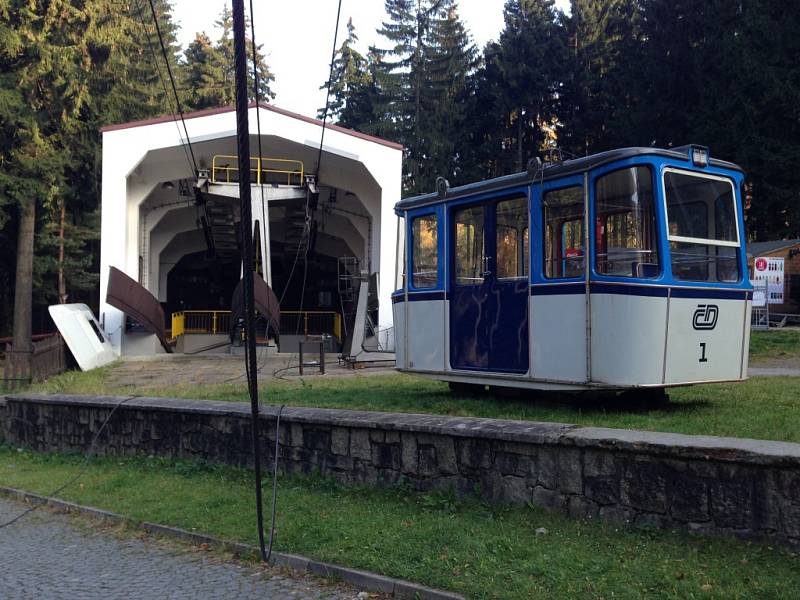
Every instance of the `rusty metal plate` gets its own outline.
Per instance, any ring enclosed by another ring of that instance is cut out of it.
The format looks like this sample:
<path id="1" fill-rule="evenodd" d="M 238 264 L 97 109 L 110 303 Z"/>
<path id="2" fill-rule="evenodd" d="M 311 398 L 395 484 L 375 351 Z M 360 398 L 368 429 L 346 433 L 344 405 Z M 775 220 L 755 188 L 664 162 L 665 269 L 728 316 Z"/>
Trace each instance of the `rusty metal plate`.
<path id="1" fill-rule="evenodd" d="M 271 288 L 258 273 L 254 273 L 254 302 L 256 310 L 267 319 L 275 335 L 279 335 L 280 311 L 279 300 Z M 245 313 L 244 292 L 244 282 L 242 278 L 239 282 L 236 287 L 231 301 L 232 323 L 235 323 L 238 317 L 243 317 Z"/>
<path id="2" fill-rule="evenodd" d="M 106 301 L 110 305 L 120 310 L 137 321 L 148 331 L 156 335 L 166 352 L 172 353 L 173 349 L 167 340 L 164 327 L 164 311 L 157 299 L 146 289 L 137 282 L 118 269 L 111 266 Z"/>

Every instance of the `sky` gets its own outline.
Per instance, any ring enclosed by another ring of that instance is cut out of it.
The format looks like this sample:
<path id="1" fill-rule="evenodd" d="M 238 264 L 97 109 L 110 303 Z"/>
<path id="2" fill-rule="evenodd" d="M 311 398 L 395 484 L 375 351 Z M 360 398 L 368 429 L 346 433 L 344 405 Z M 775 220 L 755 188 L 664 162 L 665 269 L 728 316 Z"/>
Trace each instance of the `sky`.
<path id="1" fill-rule="evenodd" d="M 332 47 L 338 0 L 291 0 L 287 2 L 272 2 L 265 0 L 253 0 L 255 17 L 254 21 L 256 42 L 262 45 L 268 64 L 276 79 L 271 88 L 276 94 L 274 105 L 314 118 L 325 102 L 325 91 L 318 88 L 327 80 Z M 172 0 L 174 20 L 179 27 L 178 40 L 184 48 L 193 40 L 197 32 L 205 31 L 213 40 L 218 34 L 213 24 L 225 4 L 224 0 Z M 347 20 L 352 17 L 359 40 L 358 49 L 364 53 L 370 44 L 385 47 L 376 31 L 385 16 L 383 0 L 342 0 L 342 5 L 337 47 L 345 40 Z M 460 0 L 459 12 L 477 46 L 481 49 L 489 41 L 498 37 L 503 25 L 502 11 L 505 0 Z M 569 0 L 556 0 L 556 5 L 564 11 L 568 6 Z"/>

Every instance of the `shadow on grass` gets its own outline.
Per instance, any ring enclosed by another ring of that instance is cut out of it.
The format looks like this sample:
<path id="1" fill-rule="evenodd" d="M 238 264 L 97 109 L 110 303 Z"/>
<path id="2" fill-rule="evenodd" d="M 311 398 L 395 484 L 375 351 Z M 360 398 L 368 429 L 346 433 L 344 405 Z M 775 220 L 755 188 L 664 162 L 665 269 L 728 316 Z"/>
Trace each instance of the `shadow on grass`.
<path id="1" fill-rule="evenodd" d="M 651 415 L 684 414 L 709 409 L 714 405 L 709 399 L 672 400 L 668 393 L 662 396 L 649 391 L 620 393 L 600 392 L 561 392 L 530 390 L 491 389 L 480 394 L 459 397 L 469 401 L 478 400 L 494 404 L 499 413 L 516 413 L 542 409 L 584 415 L 640 414 Z M 457 394 L 445 391 L 434 394 L 445 400 L 452 400 Z"/>

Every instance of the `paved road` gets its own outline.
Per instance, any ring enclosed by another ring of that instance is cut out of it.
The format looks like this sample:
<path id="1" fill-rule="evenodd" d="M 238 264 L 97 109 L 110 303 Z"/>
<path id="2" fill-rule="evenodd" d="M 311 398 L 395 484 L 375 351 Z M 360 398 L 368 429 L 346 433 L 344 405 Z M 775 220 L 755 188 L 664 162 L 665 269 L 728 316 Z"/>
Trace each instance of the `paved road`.
<path id="1" fill-rule="evenodd" d="M 150 538 L 119 537 L 107 531 L 92 530 L 88 521 L 75 522 L 69 515 L 55 514 L 42 507 L 11 526 L 0 530 L 0 599 L 11 600 L 165 599 L 285 599 L 342 600 L 355 598 L 358 592 L 307 577 L 292 578 L 279 571 L 231 562 L 224 562 L 205 553 L 192 553 L 184 547 L 174 547 Z M 4 522 L 24 509 L 25 505 L 0 498 L 0 522 Z"/>

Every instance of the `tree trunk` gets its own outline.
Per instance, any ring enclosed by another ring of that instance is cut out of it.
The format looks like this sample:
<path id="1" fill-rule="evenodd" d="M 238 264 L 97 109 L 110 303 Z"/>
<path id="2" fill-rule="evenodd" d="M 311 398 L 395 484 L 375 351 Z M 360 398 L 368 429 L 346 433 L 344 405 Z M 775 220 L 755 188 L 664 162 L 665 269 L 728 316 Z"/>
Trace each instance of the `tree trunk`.
<path id="1" fill-rule="evenodd" d="M 20 206 L 20 220 L 17 251 L 13 331 L 12 359 L 17 366 L 17 377 L 30 378 L 31 374 L 32 344 L 32 287 L 35 210 L 35 200 L 31 199 Z"/>
<path id="2" fill-rule="evenodd" d="M 67 300 L 65 276 L 64 275 L 64 247 L 65 225 L 65 203 L 62 198 L 60 212 L 59 243 L 58 266 L 58 300 L 59 304 L 65 304 Z"/>

